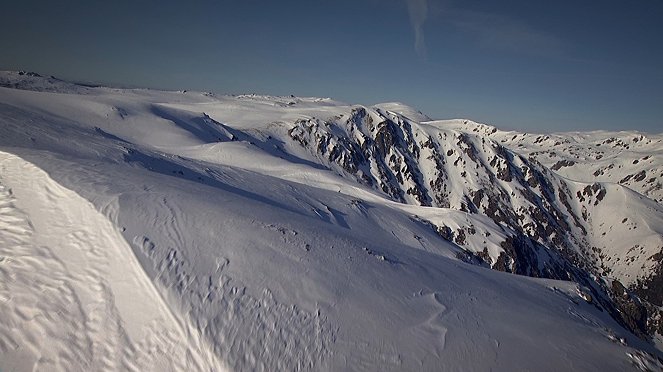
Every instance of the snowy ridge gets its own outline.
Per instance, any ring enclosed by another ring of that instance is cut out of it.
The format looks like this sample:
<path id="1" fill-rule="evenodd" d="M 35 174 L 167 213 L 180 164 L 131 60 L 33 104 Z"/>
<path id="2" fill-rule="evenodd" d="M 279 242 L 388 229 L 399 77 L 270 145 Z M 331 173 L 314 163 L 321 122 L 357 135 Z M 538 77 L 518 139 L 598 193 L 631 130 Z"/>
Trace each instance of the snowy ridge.
<path id="1" fill-rule="evenodd" d="M 634 235 L 612 221 L 592 217 L 591 211 L 612 203 L 601 202 L 606 195 L 622 200 L 631 193 L 623 187 L 607 184 L 574 182 L 555 175 L 532 158 L 528 159 L 505 148 L 497 142 L 475 134 L 431 125 L 419 125 L 392 113 L 377 111 L 369 113 L 363 108 L 356 108 L 346 120 L 334 119 L 327 121 L 317 119 L 299 120 L 289 132 L 291 137 L 315 154 L 319 161 L 337 169 L 340 173 L 352 175 L 356 180 L 382 192 L 395 201 L 453 209 L 490 217 L 497 226 L 494 230 L 510 228 L 551 247 L 560 248 L 567 246 L 579 251 L 599 244 L 604 249 L 608 243 L 617 251 L 627 251 L 622 243 L 615 241 L 615 237 Z M 647 201 L 642 198 L 628 197 L 628 204 L 635 210 L 655 209 L 650 217 L 659 220 L 650 226 L 646 223 L 649 219 L 639 219 L 643 234 L 650 234 L 653 240 L 644 246 L 645 252 L 657 253 L 661 245 L 659 226 L 661 208 L 655 205 L 646 207 Z M 592 234 L 592 230 L 600 225 L 613 234 Z M 500 252 L 492 252 L 488 257 L 493 264 L 498 261 Z M 614 214 L 593 213 L 602 216 L 614 216 Z"/>
<path id="2" fill-rule="evenodd" d="M 486 136 L 524 155 L 532 157 L 561 175 L 577 181 L 588 182 L 609 182 L 624 185 L 658 202 L 663 201 L 663 186 L 660 181 L 663 176 L 662 152 L 663 154 L 663 134 L 648 134 L 631 131 L 612 132 L 604 131 L 543 134 L 531 134 L 512 131 L 502 131 L 491 126 L 466 120 L 433 121 L 431 124 L 441 127 L 458 129 Z"/>
<path id="3" fill-rule="evenodd" d="M 52 76 L 48 77 L 44 77 L 36 73 L 21 71 L 17 72 L 11 71 L 4 71 L 0 73 L 0 87 L 34 91 L 81 94 L 93 94 L 96 90 L 91 87 L 80 84 L 72 83 L 58 79 Z"/>
<path id="4" fill-rule="evenodd" d="M 610 298 L 610 284 L 550 244 L 559 238 L 585 265 L 601 266 L 584 251 L 600 235 L 608 246 L 616 238 L 635 239 L 648 253 L 625 253 L 613 244 L 603 252 L 611 275 L 627 278 L 629 261 L 638 266 L 648 263 L 646 256 L 660 237 L 660 205 L 614 184 L 583 184 L 559 177 L 543 166 L 474 133 L 422 123 L 402 108 L 352 106 L 329 100 L 243 96 L 216 96 L 202 93 L 92 88 L 94 94 L 56 93 L 0 88 L 0 150 L 4 152 L 0 180 L 4 187 L 49 197 L 42 183 L 71 199 L 49 201 L 68 216 L 75 212 L 63 207 L 87 205 L 85 220 L 108 227 L 98 231 L 120 238 L 106 244 L 83 238 L 89 247 L 112 247 L 118 253 L 96 277 L 118 294 L 128 294 L 117 277 L 140 277 L 134 313 L 162 317 L 164 337 L 144 331 L 143 337 L 163 349 L 174 339 L 178 348 L 168 353 L 132 353 L 140 348 L 137 333 L 144 321 L 123 313 L 118 301 L 117 312 L 96 306 L 62 311 L 85 320 L 109 311 L 111 326 L 127 335 L 118 343 L 104 327 L 92 339 L 110 355 L 108 368 L 135 368 L 172 363 L 173 369 L 204 370 L 226 367 L 235 370 L 440 370 L 464 370 L 659 369 L 658 350 L 629 331 L 641 330 L 633 319 L 614 315 L 634 301 L 628 292 L 622 305 Z M 40 348 L 23 339 L 62 340 L 62 334 L 86 334 L 63 325 L 47 333 L 33 333 L 35 318 L 50 322 L 47 316 L 0 319 L 0 369 L 11 369 L 17 359 L 30 366 L 42 359 L 20 358 Z M 35 239 L 50 238 L 34 221 L 50 221 L 30 196 L 2 194 L 1 221 L 32 221 Z M 0 305 L 19 315 L 18 292 L 31 297 L 31 276 L 24 276 L 25 287 L 0 287 Z M 1 247 L 31 246 L 18 222 L 0 224 Z M 603 225 L 596 221 L 619 201 L 634 208 L 626 224 Z M 22 276 L 15 248 L 1 252 L 0 273 L 8 278 Z M 78 276 L 85 249 L 69 249 L 63 269 L 43 271 Z M 64 355 L 53 352 L 48 359 L 55 370 L 85 369 Z M 501 273 L 486 267 L 516 272 L 519 264 L 527 275 L 579 280 L 582 284 Z M 546 219 L 535 218 L 529 206 L 545 212 Z M 52 240 L 56 249 L 76 240 Z M 32 310 L 51 315 L 52 309 L 30 306 Z M 137 355 L 154 357 L 161 362 L 146 362 Z M 93 290 L 73 281 L 81 293 Z M 17 165 L 32 167 L 30 172 L 18 171 Z M 558 198 L 563 187 L 568 206 Z M 491 215 L 491 199 L 499 206 Z M 637 212 L 647 206 L 649 215 Z"/>
<path id="5" fill-rule="evenodd" d="M 131 253 L 130 247 L 106 218 L 99 214 L 90 203 L 54 182 L 41 170 L 15 156 L 2 152 L 0 156 L 0 248 L 2 262 L 0 295 L 3 318 L 0 322 L 0 345 L 4 370 L 21 370 L 31 368 L 52 370 L 93 369 L 162 370 L 166 368 L 222 369 L 215 355 L 199 355 L 206 350 L 193 343 L 180 343 L 186 335 L 163 303 Z"/>

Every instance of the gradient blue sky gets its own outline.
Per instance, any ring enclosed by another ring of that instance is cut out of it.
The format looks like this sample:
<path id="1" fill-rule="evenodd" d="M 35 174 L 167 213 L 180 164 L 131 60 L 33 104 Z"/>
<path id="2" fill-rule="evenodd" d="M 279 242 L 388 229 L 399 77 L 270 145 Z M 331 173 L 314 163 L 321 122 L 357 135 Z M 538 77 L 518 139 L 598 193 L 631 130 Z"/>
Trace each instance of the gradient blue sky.
<path id="1" fill-rule="evenodd" d="M 650 132 L 663 132 L 663 0 L 488 1 L 388 0 L 355 0 L 259 1 L 255 0 L 201 1 L 135 1 L 21 0 L 2 3 L 0 18 L 0 69 L 11 70 L 23 69 L 75 80 L 156 88 L 201 90 L 222 93 L 257 93 L 330 97 L 352 103 L 370 104 L 387 101 L 402 101 L 436 118 L 468 118 L 505 128 L 539 132 L 598 129 L 633 129 Z"/>

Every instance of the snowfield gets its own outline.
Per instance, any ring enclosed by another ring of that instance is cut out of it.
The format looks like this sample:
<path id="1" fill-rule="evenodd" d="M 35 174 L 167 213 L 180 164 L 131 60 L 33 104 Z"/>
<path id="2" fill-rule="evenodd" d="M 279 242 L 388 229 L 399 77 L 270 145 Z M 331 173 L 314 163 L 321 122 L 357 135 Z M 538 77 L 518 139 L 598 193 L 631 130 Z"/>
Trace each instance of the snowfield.
<path id="1" fill-rule="evenodd" d="M 18 157 L 2 152 L 0 156 L 0 229 L 0 253 L 2 257 L 2 286 L 0 291 L 3 319 L 0 323 L 3 370 L 122 370 L 218 369 L 223 365 L 199 343 L 182 343 L 183 338 L 193 337 L 173 315 L 141 268 L 130 247 L 110 221 L 83 198 L 53 181 L 45 172 Z"/>
<path id="2" fill-rule="evenodd" d="M 535 241 L 538 270 L 545 273 L 545 266 L 586 273 L 585 282 L 553 280 L 561 275 L 535 277 L 499 272 L 500 259 L 515 273 L 517 258 L 506 258 L 509 239 L 524 232 L 485 213 L 460 208 L 469 187 L 484 187 L 479 172 L 466 180 L 450 171 L 449 207 L 425 206 L 409 193 L 398 201 L 398 188 L 413 180 L 381 184 L 379 158 L 357 167 L 375 180 L 371 185 L 334 162 L 318 145 L 305 146 L 292 135 L 317 119 L 349 120 L 357 106 L 316 98 L 248 96 L 216 96 L 212 94 L 80 86 L 51 78 L 4 72 L 0 75 L 0 370 L 270 371 L 281 370 L 442 371 L 525 370 L 659 370 L 663 365 L 655 336 L 640 335 L 601 287 L 617 276 L 627 286 L 657 270 L 649 256 L 663 249 L 661 204 L 647 197 L 656 191 L 637 193 L 605 178 L 605 202 L 596 202 L 599 190 L 566 207 L 551 204 L 571 227 L 568 234 L 591 229 L 572 249 L 605 239 L 605 257 L 631 257 L 619 247 L 637 244 L 647 251 L 631 261 L 647 266 L 647 273 L 610 261 L 611 276 L 602 277 L 557 258 L 545 239 Z M 375 116 L 384 114 L 429 134 L 441 124 L 402 104 L 391 103 L 365 109 Z M 573 225 L 573 216 L 582 214 L 583 205 L 592 218 L 633 208 L 626 218 L 638 229 L 620 231 L 622 215 L 595 223 L 589 217 Z M 567 186 L 573 196 L 595 180 L 551 175 L 550 184 Z M 345 131 L 320 123 L 330 142 L 349 143 L 345 136 L 351 132 L 357 141 L 371 141 L 359 131 Z M 659 169 L 661 145 L 652 151 L 647 171 Z M 602 223 L 613 223 L 615 234 L 592 231 Z M 420 166 L 421 177 L 432 182 L 433 167 Z M 477 132 L 453 127 L 449 133 Z M 312 139 L 318 128 L 310 124 Z M 520 184 L 508 190 L 526 190 Z"/>

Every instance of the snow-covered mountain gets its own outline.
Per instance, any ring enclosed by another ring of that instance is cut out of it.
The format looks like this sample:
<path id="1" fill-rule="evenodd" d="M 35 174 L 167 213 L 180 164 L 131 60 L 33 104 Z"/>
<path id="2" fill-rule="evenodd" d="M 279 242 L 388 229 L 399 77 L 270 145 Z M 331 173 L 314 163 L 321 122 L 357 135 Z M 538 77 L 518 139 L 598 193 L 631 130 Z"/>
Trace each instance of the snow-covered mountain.
<path id="1" fill-rule="evenodd" d="M 466 120 L 436 121 L 441 125 L 486 136 L 520 153 L 534 158 L 564 177 L 585 182 L 609 182 L 624 185 L 658 202 L 663 202 L 663 168 L 660 157 L 663 146 L 663 136 L 632 131 L 612 132 L 603 131 L 544 134 L 532 134 L 498 130 L 491 126 Z"/>
<path id="2" fill-rule="evenodd" d="M 663 248 L 663 206 L 621 185 L 604 182 L 581 182 L 561 176 L 540 163 L 532 156 L 526 157 L 490 137 L 491 129 L 486 136 L 439 122 L 415 123 L 394 112 L 359 107 L 352 110 L 350 114 L 325 120 L 315 119 L 298 120 L 289 132 L 290 136 L 313 154 L 319 162 L 381 192 L 387 197 L 402 203 L 453 209 L 490 218 L 493 223 L 490 227 L 477 230 L 472 222 L 451 227 L 444 221 L 430 221 L 444 237 L 463 247 L 493 268 L 524 275 L 581 281 L 587 274 L 614 279 L 638 292 L 658 307 L 662 304 L 654 298 L 660 297 L 660 289 L 650 284 L 658 280 L 659 254 Z M 660 326 L 653 319 L 648 323 L 643 318 L 638 321 L 625 319 L 644 333 L 653 333 Z M 649 160 L 647 172 L 656 169 L 656 152 L 643 156 Z M 491 246 L 485 238 L 497 232 L 502 234 Z M 661 139 L 644 139 L 651 148 L 655 142 L 663 147 Z M 624 173 L 645 172 L 628 167 Z M 659 315 L 654 305 L 648 312 Z M 618 309 L 619 317 L 630 317 Z"/>
<path id="3" fill-rule="evenodd" d="M 464 120 L 436 121 L 400 102 L 369 107 L 346 104 L 329 99 L 248 95 L 237 96 L 84 86 L 28 73 L 0 73 L 0 310 L 0 370 L 32 368 L 67 370 L 97 369 L 256 370 L 462 370 L 660 369 L 663 238 L 663 209 L 660 192 L 662 136 L 627 133 L 571 133 L 539 136 L 509 132 Z"/>

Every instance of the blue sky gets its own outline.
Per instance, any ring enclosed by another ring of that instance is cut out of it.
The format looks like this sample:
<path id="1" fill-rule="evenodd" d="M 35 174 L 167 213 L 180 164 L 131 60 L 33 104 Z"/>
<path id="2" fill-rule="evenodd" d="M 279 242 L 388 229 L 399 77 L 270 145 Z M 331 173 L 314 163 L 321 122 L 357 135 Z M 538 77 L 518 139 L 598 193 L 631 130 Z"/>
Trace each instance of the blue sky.
<path id="1" fill-rule="evenodd" d="M 468 118 L 503 128 L 539 132 L 602 129 L 632 129 L 658 133 L 663 131 L 663 0 L 591 1 L 354 0 L 260 1 L 256 0 L 200 1 L 135 1 L 24 0 L 3 3 L 0 27 L 0 69 L 24 69 L 76 80 L 131 86 L 212 91 L 220 93 L 258 93 L 331 97 L 351 103 L 371 104 L 386 101 L 402 101 L 436 118 Z"/>

